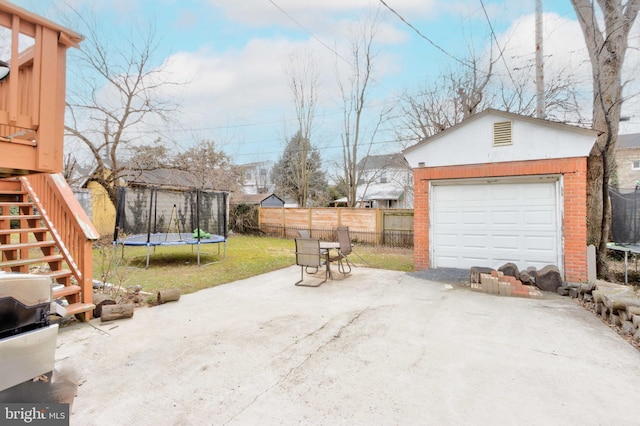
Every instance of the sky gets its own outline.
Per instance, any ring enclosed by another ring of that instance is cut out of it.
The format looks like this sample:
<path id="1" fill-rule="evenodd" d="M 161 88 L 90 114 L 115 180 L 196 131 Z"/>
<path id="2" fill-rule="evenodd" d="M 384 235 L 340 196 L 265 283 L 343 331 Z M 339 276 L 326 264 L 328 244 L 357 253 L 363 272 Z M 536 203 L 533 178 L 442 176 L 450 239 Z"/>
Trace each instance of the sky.
<path id="1" fill-rule="evenodd" d="M 507 80 L 524 68 L 531 69 L 535 56 L 535 0 L 465 0 L 461 1 L 411 0 L 385 0 L 387 7 L 379 0 L 11 0 L 17 5 L 61 24 L 70 4 L 82 14 L 92 12 L 105 30 L 106 43 L 116 47 L 126 37 L 135 37 L 151 25 L 155 26 L 159 40 L 152 62 L 163 69 L 170 80 L 181 83 L 165 90 L 161 95 L 180 103 L 180 114 L 170 129 L 163 129 L 176 140 L 175 150 L 185 149 L 203 140 L 212 140 L 238 164 L 269 160 L 276 161 L 297 129 L 293 99 L 288 84 L 286 65 L 293 54 L 312 58 L 319 74 L 318 101 L 311 142 L 320 150 L 325 168 L 332 169 L 341 157 L 342 109 L 336 74 L 343 75 L 351 60 L 349 42 L 354 26 L 378 9 L 381 17 L 375 42 L 374 79 L 363 127 L 363 135 L 374 140 L 374 153 L 398 152 L 402 149 L 397 142 L 398 122 L 391 119 L 382 124 L 375 135 L 373 131 L 379 112 L 390 109 L 397 115 L 398 98 L 428 84 L 469 56 L 486 57 L 492 45 L 505 53 L 494 69 L 498 77 Z M 584 97 L 586 116 L 590 119 L 590 68 L 581 30 L 569 0 L 543 0 L 545 72 L 554 78 L 571 70 Z M 640 103 L 635 97 L 624 103 L 623 115 L 629 119 L 621 124 L 621 133 L 640 132 Z M 636 24 L 630 38 L 631 54 L 626 63 L 626 75 L 631 77 L 640 65 L 640 32 Z M 633 82 L 626 87 L 626 95 L 640 93 L 640 85 Z M 70 51 L 68 67 L 74 67 L 74 54 Z"/>

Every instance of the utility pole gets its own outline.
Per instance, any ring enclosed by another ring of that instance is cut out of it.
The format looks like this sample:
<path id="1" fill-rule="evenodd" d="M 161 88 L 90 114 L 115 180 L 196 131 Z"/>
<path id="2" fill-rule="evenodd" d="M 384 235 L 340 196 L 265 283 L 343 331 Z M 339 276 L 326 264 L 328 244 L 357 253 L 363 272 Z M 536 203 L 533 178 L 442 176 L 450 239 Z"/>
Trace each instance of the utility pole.
<path id="1" fill-rule="evenodd" d="M 544 75 L 543 52 L 543 33 L 542 6 L 542 0 L 536 0 L 536 12 L 535 27 L 536 35 L 535 39 L 536 45 L 536 96 L 537 100 L 536 105 L 536 117 L 543 119 L 545 118 L 544 92 Z"/>

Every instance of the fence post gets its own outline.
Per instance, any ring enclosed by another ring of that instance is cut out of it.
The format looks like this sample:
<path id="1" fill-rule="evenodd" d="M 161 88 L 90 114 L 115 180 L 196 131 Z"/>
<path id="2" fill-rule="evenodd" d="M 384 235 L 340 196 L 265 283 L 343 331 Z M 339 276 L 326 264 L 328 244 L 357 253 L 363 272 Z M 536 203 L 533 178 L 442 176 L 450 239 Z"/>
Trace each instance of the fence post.
<path id="1" fill-rule="evenodd" d="M 286 227 L 285 212 L 285 208 L 283 205 L 281 209 L 282 211 L 282 216 L 281 214 L 282 221 L 281 226 L 281 238 L 284 238 L 286 235 L 286 230 L 285 225 Z"/>
<path id="2" fill-rule="evenodd" d="M 384 218 L 383 212 L 380 208 L 376 209 L 376 218 L 375 237 L 376 245 L 380 245 L 381 243 L 382 235 L 381 237 L 383 230 L 384 232 L 384 227 L 382 222 Z"/>

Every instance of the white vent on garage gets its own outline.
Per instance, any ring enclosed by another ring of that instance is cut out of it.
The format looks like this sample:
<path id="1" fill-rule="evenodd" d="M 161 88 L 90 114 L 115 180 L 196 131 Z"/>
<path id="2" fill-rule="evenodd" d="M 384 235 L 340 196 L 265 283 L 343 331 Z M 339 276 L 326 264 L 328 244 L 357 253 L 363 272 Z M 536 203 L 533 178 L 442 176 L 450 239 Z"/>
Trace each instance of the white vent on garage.
<path id="1" fill-rule="evenodd" d="M 507 121 L 505 122 L 495 122 L 493 125 L 493 146 L 503 146 L 512 144 L 512 121 Z"/>

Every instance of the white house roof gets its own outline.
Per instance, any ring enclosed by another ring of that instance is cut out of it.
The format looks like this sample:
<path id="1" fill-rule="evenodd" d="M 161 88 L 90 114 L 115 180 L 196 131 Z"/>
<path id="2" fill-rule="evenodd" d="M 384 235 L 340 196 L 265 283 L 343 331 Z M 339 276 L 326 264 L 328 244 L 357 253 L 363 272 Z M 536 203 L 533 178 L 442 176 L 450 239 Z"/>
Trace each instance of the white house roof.
<path id="1" fill-rule="evenodd" d="M 438 134 L 404 150 L 403 153 L 412 168 L 507 162 L 578 157 L 588 157 L 597 137 L 597 132 L 593 130 L 492 109 L 487 109 Z M 498 146 L 494 145 L 494 123 L 511 123 L 511 143 Z"/>

